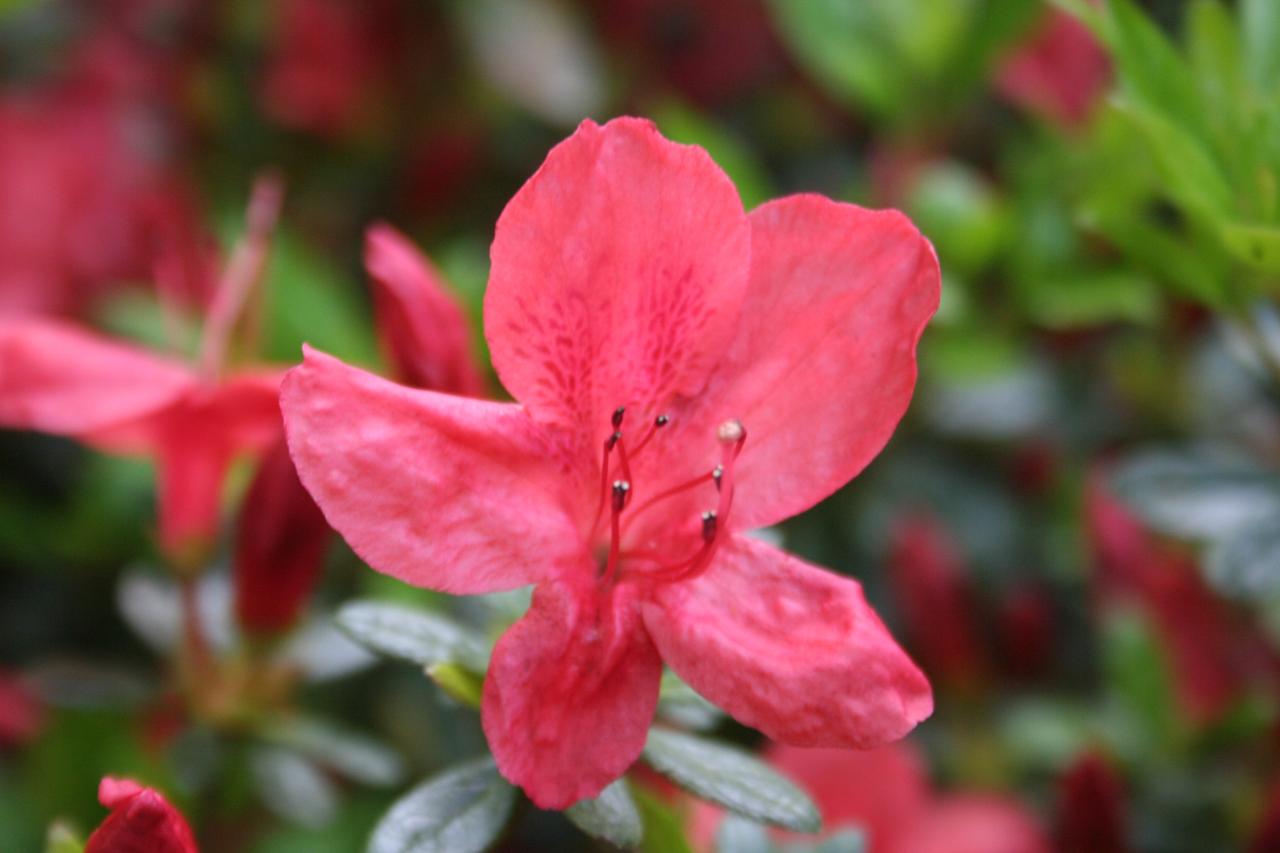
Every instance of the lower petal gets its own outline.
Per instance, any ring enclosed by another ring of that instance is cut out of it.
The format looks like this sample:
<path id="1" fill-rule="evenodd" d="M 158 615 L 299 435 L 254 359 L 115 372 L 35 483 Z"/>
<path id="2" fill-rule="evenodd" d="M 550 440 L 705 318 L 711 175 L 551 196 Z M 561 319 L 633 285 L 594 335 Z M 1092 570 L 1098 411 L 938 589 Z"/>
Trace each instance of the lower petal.
<path id="1" fill-rule="evenodd" d="M 692 580 L 657 590 L 644 610 L 645 623 L 664 660 L 698 692 L 743 723 L 781 742 L 799 746 L 834 746 L 868 748 L 900 738 L 933 712 L 932 693 L 926 678 L 891 637 L 864 597 L 858 582 L 812 566 L 769 545 L 744 537 L 729 539 L 708 572 Z"/>
<path id="2" fill-rule="evenodd" d="M 602 592 L 589 580 L 541 585 L 536 589 L 530 611 L 498 641 L 485 683 L 482 716 L 484 729 L 500 771 L 542 808 L 561 809 L 595 795 L 624 773 L 639 756 L 657 704 L 662 663 L 644 628 L 632 591 L 624 587 Z"/>

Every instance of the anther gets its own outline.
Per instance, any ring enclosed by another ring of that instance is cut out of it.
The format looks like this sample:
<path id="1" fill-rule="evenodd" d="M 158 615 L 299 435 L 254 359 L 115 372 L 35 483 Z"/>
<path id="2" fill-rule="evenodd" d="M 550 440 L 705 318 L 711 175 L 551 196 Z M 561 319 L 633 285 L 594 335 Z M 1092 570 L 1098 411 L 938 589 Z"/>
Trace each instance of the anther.
<path id="1" fill-rule="evenodd" d="M 612 486 L 612 509 L 615 514 L 620 512 L 624 509 L 631 487 L 629 482 L 624 480 L 616 480 Z"/>
<path id="2" fill-rule="evenodd" d="M 614 429 L 618 430 L 622 425 L 625 413 L 625 406 L 620 406 L 613 411 L 611 418 L 611 423 Z"/>
<path id="3" fill-rule="evenodd" d="M 606 450 L 612 450 L 623 437 L 621 431 L 616 431 L 609 436 L 609 437 L 606 441 L 605 446 Z"/>
<path id="4" fill-rule="evenodd" d="M 735 418 L 722 422 L 717 429 L 717 438 L 721 443 L 730 444 L 741 442 L 745 437 L 745 430 L 740 420 Z"/>
<path id="5" fill-rule="evenodd" d="M 666 426 L 670 421 L 669 415 L 663 414 L 655 418 L 654 428 L 660 428 Z"/>
<path id="6" fill-rule="evenodd" d="M 712 470 L 712 475 L 717 491 L 720 491 L 724 470 L 724 465 L 718 465 Z"/>
<path id="7" fill-rule="evenodd" d="M 717 513 L 714 511 L 706 511 L 701 514 L 702 532 L 703 541 L 709 544 L 715 539 L 717 530 Z"/>

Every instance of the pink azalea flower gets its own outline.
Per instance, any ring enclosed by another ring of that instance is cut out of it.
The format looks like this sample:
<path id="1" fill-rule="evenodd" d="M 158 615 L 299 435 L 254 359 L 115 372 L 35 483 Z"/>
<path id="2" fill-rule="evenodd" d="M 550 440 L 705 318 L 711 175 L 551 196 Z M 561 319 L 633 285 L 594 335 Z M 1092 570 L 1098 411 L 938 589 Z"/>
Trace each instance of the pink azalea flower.
<path id="1" fill-rule="evenodd" d="M 88 839 L 84 853 L 199 853 L 192 830 L 183 815 L 158 792 L 127 779 L 104 777 L 99 786 L 99 801 L 112 812 Z"/>
<path id="2" fill-rule="evenodd" d="M 1110 83 L 1111 75 L 1110 61 L 1103 47 L 1083 23 L 1063 11 L 1050 9 L 1030 36 L 1004 59 L 996 74 L 996 88 L 1007 100 L 1068 128 L 1079 127 L 1087 121 Z"/>
<path id="3" fill-rule="evenodd" d="M 764 753 L 767 761 L 806 790 L 818 806 L 824 820 L 823 838 L 850 828 L 864 832 L 871 853 L 1048 853 L 1050 848 L 1041 826 L 1016 800 L 995 794 L 969 792 L 937 793 L 931 787 L 923 758 L 909 742 L 899 742 L 870 750 L 810 749 L 773 745 Z M 691 836 L 697 850 L 711 850 L 724 812 L 708 804 L 698 803 L 693 810 Z M 779 839 L 814 838 L 773 831 Z"/>
<path id="4" fill-rule="evenodd" d="M 207 320 L 200 365 L 191 365 L 54 320 L 18 319 L 0 322 L 0 426 L 71 436 L 107 452 L 148 455 L 157 461 L 159 538 L 164 553 L 181 566 L 206 550 L 217 529 L 221 491 L 226 471 L 237 453 L 263 451 L 282 434 L 278 403 L 279 371 L 252 369 L 222 375 L 221 366 L 231 326 L 258 272 L 279 202 L 279 188 L 266 181 L 256 189 L 250 213 L 249 236 L 229 262 L 227 274 Z"/>
<path id="5" fill-rule="evenodd" d="M 497 223 L 485 315 L 486 334 L 498 375 L 519 403 L 499 403 L 404 388 L 311 350 L 285 380 L 281 397 L 290 447 L 300 475 L 332 524 L 372 567 L 413 584 L 464 595 L 537 584 L 529 612 L 498 641 L 484 687 L 482 722 L 498 767 L 540 806 L 559 809 L 598 793 L 637 759 L 653 716 L 664 661 L 710 701 L 777 740 L 799 744 L 867 747 L 900 737 L 933 710 L 929 684 L 869 607 L 857 582 L 819 569 L 745 534 L 801 512 L 845 484 L 881 450 L 907 407 L 916 376 L 915 345 L 939 298 L 939 273 L 933 250 L 906 218 L 805 195 L 777 200 L 745 215 L 733 185 L 701 149 L 668 143 L 649 122 L 620 118 L 603 127 L 585 121 L 514 197 Z"/>

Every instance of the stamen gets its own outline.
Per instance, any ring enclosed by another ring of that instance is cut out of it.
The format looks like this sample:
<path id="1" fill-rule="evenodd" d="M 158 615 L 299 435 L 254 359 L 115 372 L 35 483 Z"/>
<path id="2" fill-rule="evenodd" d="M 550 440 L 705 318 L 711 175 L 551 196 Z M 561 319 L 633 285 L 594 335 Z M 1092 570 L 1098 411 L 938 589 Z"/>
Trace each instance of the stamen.
<path id="1" fill-rule="evenodd" d="M 675 495 L 696 487 L 708 481 L 714 476 L 714 472 L 699 475 L 664 491 L 647 500 L 629 514 L 628 523 L 634 523 L 634 519 L 654 505 Z"/>
<path id="2" fill-rule="evenodd" d="M 612 511 L 619 514 L 625 507 L 626 503 L 631 487 L 629 482 L 624 480 L 618 480 L 613 483 L 612 490 Z"/>
<path id="3" fill-rule="evenodd" d="M 712 472 L 712 476 L 718 493 L 721 489 L 721 485 L 724 469 L 723 465 L 717 465 L 716 467 Z"/>
<path id="4" fill-rule="evenodd" d="M 625 406 L 620 406 L 613 411 L 611 418 L 611 423 L 615 431 L 620 429 L 625 415 Z"/>
<path id="5" fill-rule="evenodd" d="M 714 511 L 706 511 L 701 514 L 702 528 L 702 537 L 705 543 L 709 544 L 715 539 L 717 531 L 717 513 Z"/>
<path id="6" fill-rule="evenodd" d="M 636 447 L 632 452 L 633 456 L 638 455 L 643 448 L 649 443 L 659 430 L 669 424 L 670 418 L 667 414 L 662 414 L 657 417 L 649 429 Z"/>
<path id="7" fill-rule="evenodd" d="M 611 506 L 611 530 L 609 552 L 603 575 L 604 580 L 609 583 L 616 579 L 616 574 L 619 560 L 621 536 L 620 525 L 621 512 L 625 506 L 630 487 L 630 483 L 624 480 L 618 480 L 613 483 L 612 492 L 613 496 Z"/>

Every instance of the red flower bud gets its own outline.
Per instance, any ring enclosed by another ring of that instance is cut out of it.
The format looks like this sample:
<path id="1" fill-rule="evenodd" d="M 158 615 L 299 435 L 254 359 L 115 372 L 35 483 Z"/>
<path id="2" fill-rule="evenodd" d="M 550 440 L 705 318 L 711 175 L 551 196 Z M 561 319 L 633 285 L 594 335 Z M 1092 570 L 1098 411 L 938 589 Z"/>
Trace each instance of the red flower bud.
<path id="1" fill-rule="evenodd" d="M 42 727 L 44 722 L 44 709 L 40 701 L 16 674 L 0 670 L 0 747 L 23 744 L 34 738 Z"/>
<path id="2" fill-rule="evenodd" d="M 199 853 L 191 828 L 184 817 L 158 792 L 142 786 L 132 780 L 104 777 L 99 788 L 99 801 L 112 812 L 88 839 L 84 853 Z"/>
<path id="3" fill-rule="evenodd" d="M 954 683 L 967 684 L 979 678 L 984 667 L 984 657 L 977 631 L 972 586 L 955 544 L 945 529 L 929 516 L 915 515 L 902 520 L 894 534 L 890 559 L 891 579 L 910 640 L 910 647 L 929 676 Z"/>
<path id="4" fill-rule="evenodd" d="M 323 515 L 299 480 L 282 437 L 264 456 L 246 497 L 241 514 L 234 558 L 236 612 L 240 625 L 253 632 L 273 632 L 283 630 L 292 624 L 311 595 L 321 570 L 330 529 Z"/>
<path id="5" fill-rule="evenodd" d="M 1063 853 L 1125 853 L 1129 848 L 1126 838 L 1126 825 L 1124 797 L 1120 781 L 1107 763 L 1099 755 L 1088 753 L 1077 760 L 1063 776 L 1060 784 L 1059 823 L 1059 850 Z"/>

